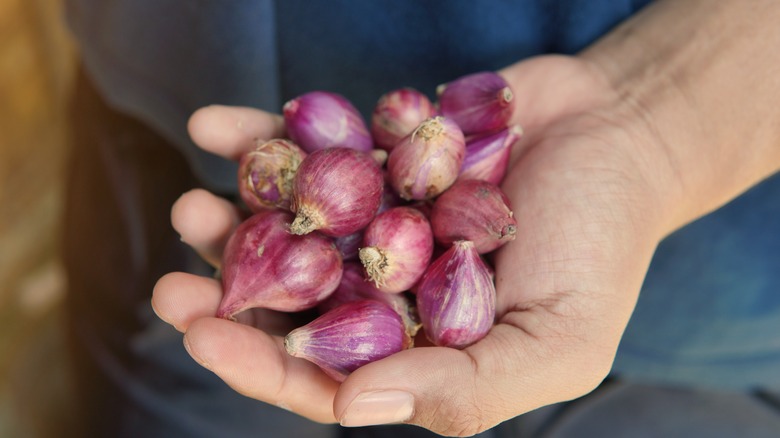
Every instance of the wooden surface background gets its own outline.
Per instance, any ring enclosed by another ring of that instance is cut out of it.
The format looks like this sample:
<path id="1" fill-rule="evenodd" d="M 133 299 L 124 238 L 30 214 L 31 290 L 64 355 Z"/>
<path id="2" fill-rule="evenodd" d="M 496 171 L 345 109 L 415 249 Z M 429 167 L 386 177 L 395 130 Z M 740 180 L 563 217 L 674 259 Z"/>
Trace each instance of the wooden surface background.
<path id="1" fill-rule="evenodd" d="M 72 78 L 74 51 L 66 30 L 59 0 L 0 0 L 0 437 L 67 437 L 70 382 L 63 343 L 61 307 L 65 291 L 65 282 L 58 256 L 58 224 L 61 207 L 65 146 L 64 104 L 68 95 Z"/>

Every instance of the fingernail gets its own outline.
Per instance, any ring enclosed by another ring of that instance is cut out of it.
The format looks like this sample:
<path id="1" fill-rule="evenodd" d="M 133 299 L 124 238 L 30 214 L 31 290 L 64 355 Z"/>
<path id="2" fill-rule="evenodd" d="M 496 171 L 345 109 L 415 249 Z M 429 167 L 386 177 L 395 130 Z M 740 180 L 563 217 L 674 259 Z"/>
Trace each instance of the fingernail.
<path id="1" fill-rule="evenodd" d="M 209 370 L 211 370 L 211 368 L 209 364 L 205 361 L 200 358 L 192 352 L 189 342 L 187 338 L 187 337 L 186 333 L 183 338 L 183 342 L 185 349 L 190 356 L 200 365 L 205 368 Z"/>
<path id="2" fill-rule="evenodd" d="M 412 416 L 414 407 L 414 398 L 410 393 L 396 390 L 386 390 L 361 393 L 349 405 L 340 419 L 340 425 L 347 427 L 351 427 L 398 423 L 408 420 Z"/>

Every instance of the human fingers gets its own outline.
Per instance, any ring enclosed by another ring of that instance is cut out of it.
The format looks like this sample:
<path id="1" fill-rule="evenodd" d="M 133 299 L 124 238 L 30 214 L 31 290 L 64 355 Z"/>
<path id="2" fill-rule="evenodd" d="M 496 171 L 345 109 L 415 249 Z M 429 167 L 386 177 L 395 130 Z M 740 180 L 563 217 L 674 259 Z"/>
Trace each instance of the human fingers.
<path id="1" fill-rule="evenodd" d="M 342 385 L 334 402 L 334 412 L 342 424 L 352 426 L 394 422 L 412 423 L 444 435 L 471 436 L 505 420 L 546 405 L 576 398 L 595 388 L 609 372 L 621 336 L 629 318 L 658 237 L 653 205 L 645 194 L 648 189 L 614 157 L 606 161 L 602 143 L 586 144 L 589 137 L 585 135 L 542 145 L 526 154 L 508 175 L 506 187 L 520 225 L 516 240 L 505 245 L 496 255 L 497 323 L 485 338 L 464 350 L 441 348 L 415 348 L 365 366 L 355 371 Z"/>
<path id="2" fill-rule="evenodd" d="M 328 423 L 336 421 L 332 409 L 333 397 L 339 384 L 326 376 L 318 367 L 307 361 L 289 356 L 284 350 L 282 338 L 269 335 L 260 330 L 230 321 L 214 318 L 200 318 L 193 322 L 186 331 L 184 341 L 188 352 L 197 362 L 217 375 L 236 391 L 246 396 L 278 406 L 318 422 Z"/>
<path id="3" fill-rule="evenodd" d="M 503 421 L 546 405 L 573 399 L 589 392 L 599 384 L 609 372 L 621 334 L 629 315 L 644 261 L 627 261 L 623 263 L 594 262 L 590 256 L 599 254 L 584 241 L 574 241 L 569 245 L 562 237 L 574 237 L 558 227 L 561 223 L 548 227 L 534 227 L 529 223 L 526 233 L 541 234 L 540 238 L 529 237 L 530 245 L 513 245 L 517 251 L 530 253 L 499 258 L 496 268 L 497 286 L 497 322 L 485 338 L 463 350 L 439 347 L 410 349 L 357 369 L 342 385 L 334 402 L 334 413 L 342 425 L 351 426 L 402 422 L 421 426 L 443 435 L 470 436 L 488 429 Z M 561 248 L 561 254 L 544 254 L 545 247 Z M 624 279 L 622 270 L 632 270 Z M 592 244 L 606 246 L 601 239 Z"/>
<path id="4" fill-rule="evenodd" d="M 284 136 L 285 132 L 283 118 L 279 115 L 257 109 L 246 107 L 211 105 L 199 109 L 192 114 L 188 122 L 188 130 L 191 138 L 199 146 L 205 150 L 230 159 L 236 160 L 240 158 L 241 154 L 253 148 L 257 140 L 266 140 Z"/>
<path id="5" fill-rule="evenodd" d="M 159 318 L 170 324 L 180 332 L 185 332 L 191 323 L 197 319 L 205 317 L 212 317 L 216 314 L 224 292 L 219 281 L 214 279 L 181 272 L 173 272 L 167 274 L 159 279 L 154 287 L 152 299 L 152 307 Z M 285 335 L 298 326 L 304 324 L 300 320 L 306 315 L 292 315 L 267 309 L 258 308 L 245 311 L 235 315 L 236 322 L 252 326 L 272 335 Z"/>
<path id="6" fill-rule="evenodd" d="M 338 391 L 334 403 L 334 413 L 343 426 L 364 426 L 377 424 L 398 423 L 414 424 L 446 436 L 470 436 L 486 430 L 505 420 L 545 405 L 577 397 L 590 391 L 604 378 L 607 368 L 591 361 L 592 355 L 581 355 L 582 347 L 567 351 L 565 346 L 574 346 L 574 340 L 560 336 L 555 345 L 550 345 L 542 338 L 535 338 L 508 324 L 497 324 L 489 335 L 477 344 L 464 350 L 439 347 L 422 347 L 404 351 L 360 368 L 350 375 Z"/>
<path id="7" fill-rule="evenodd" d="M 171 219 L 174 229 L 179 233 L 181 240 L 189 245 L 205 260 L 215 267 L 219 267 L 222 253 L 225 245 L 230 235 L 240 222 L 241 218 L 238 210 L 235 205 L 224 199 L 214 195 L 203 189 L 195 189 L 183 194 L 174 204 L 171 211 Z"/>
<path id="8" fill-rule="evenodd" d="M 564 119 L 568 116 L 604 105 L 615 95 L 604 77 L 591 64 L 576 57 L 557 55 L 545 55 L 524 60 L 506 67 L 498 72 L 510 85 L 514 94 L 514 110 L 510 125 L 520 125 L 524 136 L 513 146 L 512 163 L 531 145 L 538 141 L 544 133 L 544 127 Z"/>
<path id="9" fill-rule="evenodd" d="M 220 302 L 222 293 L 218 280 L 181 272 L 173 272 L 165 275 L 158 280 L 153 290 L 152 301 L 152 307 L 159 318 L 168 323 L 181 332 L 185 332 L 193 321 L 199 318 L 214 316 Z"/>

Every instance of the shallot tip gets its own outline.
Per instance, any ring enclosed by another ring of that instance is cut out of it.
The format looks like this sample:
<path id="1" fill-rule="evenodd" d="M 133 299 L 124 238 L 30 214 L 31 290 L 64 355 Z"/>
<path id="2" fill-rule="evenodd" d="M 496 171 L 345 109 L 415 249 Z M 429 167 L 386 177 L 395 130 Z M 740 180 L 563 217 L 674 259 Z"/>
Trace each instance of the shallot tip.
<path id="1" fill-rule="evenodd" d="M 325 222 L 318 211 L 311 209 L 304 205 L 299 208 L 294 219 L 289 228 L 291 233 L 298 235 L 304 235 L 321 228 Z"/>
<path id="2" fill-rule="evenodd" d="M 385 271 L 388 266 L 387 258 L 381 249 L 371 246 L 359 249 L 359 258 L 364 267 L 369 280 L 373 281 L 376 287 L 381 287 L 385 284 L 384 277 Z"/>

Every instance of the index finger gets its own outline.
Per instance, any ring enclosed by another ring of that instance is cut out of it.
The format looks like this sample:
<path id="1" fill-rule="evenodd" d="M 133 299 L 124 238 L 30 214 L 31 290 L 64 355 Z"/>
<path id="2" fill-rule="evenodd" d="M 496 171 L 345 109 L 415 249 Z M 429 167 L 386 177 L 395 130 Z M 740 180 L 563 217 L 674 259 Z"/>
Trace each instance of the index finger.
<path id="1" fill-rule="evenodd" d="M 199 109 L 192 114 L 188 122 L 188 130 L 191 138 L 199 146 L 205 150 L 230 159 L 237 160 L 245 152 L 253 148 L 257 140 L 268 140 L 285 136 L 284 120 L 280 115 L 249 107 L 211 105 Z"/>

